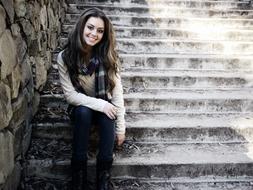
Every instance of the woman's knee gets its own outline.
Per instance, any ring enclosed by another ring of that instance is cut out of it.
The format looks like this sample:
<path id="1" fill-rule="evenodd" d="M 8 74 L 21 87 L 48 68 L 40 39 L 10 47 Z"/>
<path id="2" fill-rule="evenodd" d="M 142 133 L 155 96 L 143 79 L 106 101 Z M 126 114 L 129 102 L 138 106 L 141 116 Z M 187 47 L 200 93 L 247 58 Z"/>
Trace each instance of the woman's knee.
<path id="1" fill-rule="evenodd" d="M 85 118 L 87 119 L 92 117 L 92 110 L 90 108 L 83 106 L 77 106 L 74 110 L 74 118 Z"/>

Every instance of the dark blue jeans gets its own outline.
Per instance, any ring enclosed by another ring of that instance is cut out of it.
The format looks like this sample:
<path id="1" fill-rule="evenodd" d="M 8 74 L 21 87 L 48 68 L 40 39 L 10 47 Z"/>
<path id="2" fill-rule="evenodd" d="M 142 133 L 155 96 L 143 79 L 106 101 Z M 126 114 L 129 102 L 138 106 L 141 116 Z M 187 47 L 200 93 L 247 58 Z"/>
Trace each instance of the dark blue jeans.
<path id="1" fill-rule="evenodd" d="M 72 111 L 70 115 L 71 120 L 73 124 L 73 142 L 72 159 L 81 161 L 87 159 L 87 155 L 89 138 L 89 133 L 91 128 L 93 124 L 97 124 L 98 128 L 99 140 L 99 149 L 97 157 L 98 160 L 109 161 L 113 159 L 113 151 L 115 139 L 115 121 L 106 116 L 104 113 L 96 111 L 84 106 L 76 106 Z"/>

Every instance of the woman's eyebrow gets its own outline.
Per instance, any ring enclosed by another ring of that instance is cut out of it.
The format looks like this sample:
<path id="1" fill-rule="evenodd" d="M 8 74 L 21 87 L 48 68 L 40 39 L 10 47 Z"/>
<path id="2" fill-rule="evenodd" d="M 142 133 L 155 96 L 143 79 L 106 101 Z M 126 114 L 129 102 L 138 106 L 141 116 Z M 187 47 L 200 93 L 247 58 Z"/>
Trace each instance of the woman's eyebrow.
<path id="1" fill-rule="evenodd" d="M 95 27 L 93 24 L 89 23 L 86 24 L 89 25 L 93 27 Z M 99 27 L 96 29 L 104 29 L 104 27 Z"/>

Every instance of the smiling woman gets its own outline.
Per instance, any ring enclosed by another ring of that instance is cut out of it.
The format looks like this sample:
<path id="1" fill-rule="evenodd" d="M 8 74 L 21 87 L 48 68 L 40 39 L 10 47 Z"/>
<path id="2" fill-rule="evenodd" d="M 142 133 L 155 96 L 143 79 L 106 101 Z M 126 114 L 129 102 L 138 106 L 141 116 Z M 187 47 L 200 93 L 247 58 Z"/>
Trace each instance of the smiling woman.
<path id="1" fill-rule="evenodd" d="M 96 8 L 90 8 L 83 12 L 69 36 L 68 41 L 62 52 L 59 53 L 58 57 L 59 75 L 65 98 L 69 104 L 68 110 L 70 118 L 73 124 L 73 146 L 71 163 L 72 173 L 72 189 L 80 189 L 87 190 L 87 154 L 89 135 L 89 131 L 94 123 L 98 125 L 100 138 L 98 155 L 97 156 L 97 190 L 109 190 L 113 189 L 110 180 L 110 170 L 112 166 L 113 158 L 113 150 L 115 135 L 117 138 L 117 143 L 119 146 L 124 142 L 125 136 L 125 124 L 124 115 L 125 111 L 123 99 L 123 92 L 119 73 L 118 56 L 115 50 L 115 37 L 113 28 L 111 22 L 103 12 Z"/>

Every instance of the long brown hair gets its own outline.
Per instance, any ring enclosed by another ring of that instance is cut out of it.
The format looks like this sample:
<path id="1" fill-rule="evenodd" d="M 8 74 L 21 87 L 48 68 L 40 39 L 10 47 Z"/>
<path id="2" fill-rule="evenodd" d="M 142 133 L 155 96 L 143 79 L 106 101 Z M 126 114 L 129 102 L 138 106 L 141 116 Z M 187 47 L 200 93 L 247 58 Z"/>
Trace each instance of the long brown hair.
<path id="1" fill-rule="evenodd" d="M 100 9 L 96 8 L 89 8 L 84 11 L 81 15 L 76 24 L 74 28 L 69 35 L 67 43 L 64 47 L 63 58 L 66 65 L 72 82 L 74 86 L 78 89 L 80 89 L 80 85 L 78 81 L 78 74 L 79 74 L 78 70 L 81 64 L 83 64 L 86 44 L 85 40 L 83 38 L 83 31 L 87 20 L 91 17 L 101 18 L 104 22 L 104 33 L 101 41 L 92 48 L 92 54 L 96 56 L 104 64 L 106 73 L 106 78 L 108 85 L 108 89 L 111 94 L 115 85 L 114 78 L 119 70 L 118 59 L 118 55 L 115 49 L 116 45 L 115 37 L 115 33 L 112 24 L 108 18 Z"/>

